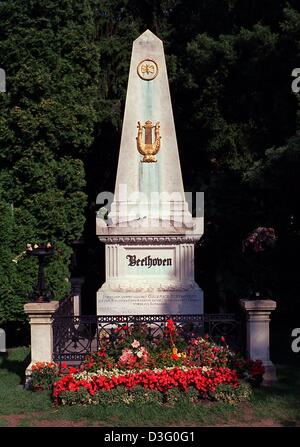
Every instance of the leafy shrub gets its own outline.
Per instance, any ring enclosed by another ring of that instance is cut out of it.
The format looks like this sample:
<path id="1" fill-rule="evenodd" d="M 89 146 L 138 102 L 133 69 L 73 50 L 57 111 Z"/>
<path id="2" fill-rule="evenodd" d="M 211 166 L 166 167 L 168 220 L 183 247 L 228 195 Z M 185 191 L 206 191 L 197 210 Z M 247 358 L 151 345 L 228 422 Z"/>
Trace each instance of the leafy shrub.
<path id="1" fill-rule="evenodd" d="M 181 401 L 182 401 L 183 397 L 185 393 L 179 389 L 177 388 L 173 388 L 164 393 L 164 402 L 168 405 L 173 406 L 177 403 Z"/>
<path id="2" fill-rule="evenodd" d="M 35 390 L 48 390 L 52 389 L 53 384 L 59 377 L 59 372 L 58 365 L 53 362 L 38 362 L 32 366 L 31 387 Z"/>
<path id="3" fill-rule="evenodd" d="M 75 391 L 69 390 L 63 391 L 61 394 L 61 403 L 64 405 L 75 405 L 79 404 L 83 405 L 92 404 L 97 404 L 99 403 L 99 399 L 97 395 L 93 396 L 89 393 L 87 389 L 83 387 L 80 387 L 79 389 Z"/>
<path id="4" fill-rule="evenodd" d="M 252 394 L 252 389 L 249 384 L 245 382 L 241 382 L 238 387 L 234 387 L 228 384 L 219 384 L 214 392 L 210 394 L 212 398 L 217 401 L 222 401 L 232 405 L 236 404 L 243 401 L 249 400 Z"/>
<path id="5" fill-rule="evenodd" d="M 158 405 L 163 403 L 163 394 L 157 391 L 149 389 L 145 389 L 144 387 L 140 386 L 136 386 L 130 393 L 132 394 L 134 401 L 134 403 L 138 405 L 149 404 L 156 404 Z"/>

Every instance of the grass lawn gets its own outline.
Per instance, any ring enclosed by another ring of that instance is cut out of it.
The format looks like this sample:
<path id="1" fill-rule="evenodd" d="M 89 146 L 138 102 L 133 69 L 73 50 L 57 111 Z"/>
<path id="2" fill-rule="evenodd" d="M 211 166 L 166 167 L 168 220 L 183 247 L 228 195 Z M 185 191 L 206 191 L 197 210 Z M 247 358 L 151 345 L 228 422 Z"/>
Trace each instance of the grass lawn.
<path id="1" fill-rule="evenodd" d="M 93 406 L 53 407 L 49 392 L 32 392 L 24 390 L 22 384 L 25 369 L 29 362 L 29 349 L 22 347 L 9 350 L 8 357 L 0 357 L 0 426 L 97 426 L 114 427 L 137 426 L 237 426 L 300 426 L 300 366 L 291 366 L 277 365 L 278 369 L 279 382 L 272 388 L 264 388 L 256 389 L 251 402 L 241 404 L 235 407 L 223 403 L 203 402 L 196 405 L 189 403 L 180 403 L 173 407 L 164 407 L 151 405 L 137 406 L 139 405 Z"/>

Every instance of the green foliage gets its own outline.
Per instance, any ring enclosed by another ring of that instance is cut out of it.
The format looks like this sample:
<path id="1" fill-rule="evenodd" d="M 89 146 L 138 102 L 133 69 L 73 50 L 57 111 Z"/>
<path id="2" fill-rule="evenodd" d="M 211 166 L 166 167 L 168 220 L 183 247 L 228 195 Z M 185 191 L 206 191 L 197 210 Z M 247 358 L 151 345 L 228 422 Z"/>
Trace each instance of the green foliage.
<path id="1" fill-rule="evenodd" d="M 95 404 L 99 403 L 99 401 L 98 396 L 91 396 L 88 392 L 83 386 L 79 390 L 75 391 L 64 391 L 62 394 L 62 404 L 65 405 L 75 405 L 79 404 L 84 405 L 91 404 Z"/>
<path id="2" fill-rule="evenodd" d="M 119 404 L 140 406 L 147 404 L 162 405 L 164 397 L 162 393 L 151 390 L 147 390 L 140 386 L 136 386 L 133 390 L 129 390 L 124 387 L 120 387 L 106 391 L 98 391 L 92 396 L 83 386 L 77 391 L 63 391 L 61 395 L 62 399 L 61 401 L 62 405 L 76 405 L 99 404 L 103 406 L 114 406 Z"/>
<path id="3" fill-rule="evenodd" d="M 164 393 L 158 391 L 146 389 L 140 386 L 137 386 L 130 391 L 124 387 L 119 387 L 106 391 L 97 391 L 93 396 L 83 387 L 76 391 L 63 391 L 61 394 L 61 404 L 67 406 L 78 405 L 99 404 L 103 406 L 113 406 L 122 404 L 128 406 L 136 406 L 138 407 L 146 405 L 170 407 L 179 407 L 184 402 L 201 405 L 202 401 L 196 388 L 191 387 L 187 392 L 175 388 L 171 389 Z M 236 405 L 241 402 L 249 401 L 253 393 L 250 385 L 243 382 L 236 389 L 229 385 L 222 384 L 218 386 L 215 392 L 211 394 L 210 398 L 215 401 L 222 402 L 232 405 Z"/>
<path id="4" fill-rule="evenodd" d="M 0 98 L 0 165 L 1 211 L 0 238 L 4 241 L 0 250 L 0 321 L 5 322 L 24 319 L 22 307 L 36 279 L 37 271 L 37 260 L 23 258 L 16 265 L 11 261 L 24 250 L 27 242 L 41 242 L 52 241 L 61 250 L 51 261 L 46 272 L 48 283 L 53 288 L 56 300 L 62 298 L 69 289 L 69 265 L 72 252 L 71 243 L 81 237 L 85 220 L 84 212 L 86 205 L 84 155 L 92 143 L 96 113 L 96 104 L 98 99 L 99 49 L 95 43 L 94 15 L 89 1 L 70 1 L 61 2 L 53 1 L 30 1 L 25 4 L 21 1 L 5 1 L 0 4 L 1 21 L 0 42 L 1 64 L 7 72 L 7 93 Z"/>
<path id="5" fill-rule="evenodd" d="M 247 382 L 242 382 L 236 389 L 229 385 L 223 384 L 218 385 L 216 390 L 213 394 L 213 398 L 217 401 L 222 401 L 227 403 L 231 405 L 235 405 L 241 402 L 250 400 L 253 393 L 251 386 Z"/>

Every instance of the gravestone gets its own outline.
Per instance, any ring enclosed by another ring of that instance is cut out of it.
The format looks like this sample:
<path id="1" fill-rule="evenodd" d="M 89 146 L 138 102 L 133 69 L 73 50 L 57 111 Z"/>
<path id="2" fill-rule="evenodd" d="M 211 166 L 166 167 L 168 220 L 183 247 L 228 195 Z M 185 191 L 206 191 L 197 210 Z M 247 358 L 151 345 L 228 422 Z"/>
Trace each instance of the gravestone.
<path id="1" fill-rule="evenodd" d="M 0 68 L 0 93 L 6 92 L 6 74 L 4 69 L 2 68 Z"/>
<path id="2" fill-rule="evenodd" d="M 203 217 L 193 218 L 188 207 L 184 191 L 164 53 L 162 41 L 147 29 L 133 44 L 117 173 L 114 197 L 108 214 L 105 209 L 99 211 L 96 221 L 97 237 L 105 244 L 106 268 L 106 280 L 97 293 L 97 315 L 198 315 L 203 313 L 203 292 L 194 280 L 194 246 L 203 234 Z"/>
<path id="3" fill-rule="evenodd" d="M 0 328 L 0 353 L 6 353 L 6 334 L 4 330 L 5 329 Z"/>

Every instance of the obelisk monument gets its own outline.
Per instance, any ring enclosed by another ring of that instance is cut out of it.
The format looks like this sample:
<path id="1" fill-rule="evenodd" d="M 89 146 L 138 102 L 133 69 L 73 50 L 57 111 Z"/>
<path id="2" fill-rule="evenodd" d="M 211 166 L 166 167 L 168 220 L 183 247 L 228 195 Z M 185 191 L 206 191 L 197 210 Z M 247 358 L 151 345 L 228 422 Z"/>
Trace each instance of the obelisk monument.
<path id="1" fill-rule="evenodd" d="M 194 246 L 203 234 L 203 217 L 193 218 L 188 208 L 184 191 L 164 53 L 162 41 L 147 29 L 133 44 L 116 182 L 113 202 L 107 220 L 103 219 L 103 214 L 99 213 L 97 217 L 97 235 L 106 246 L 106 281 L 97 293 L 97 315 L 198 315 L 203 313 L 203 292 L 194 280 Z"/>

